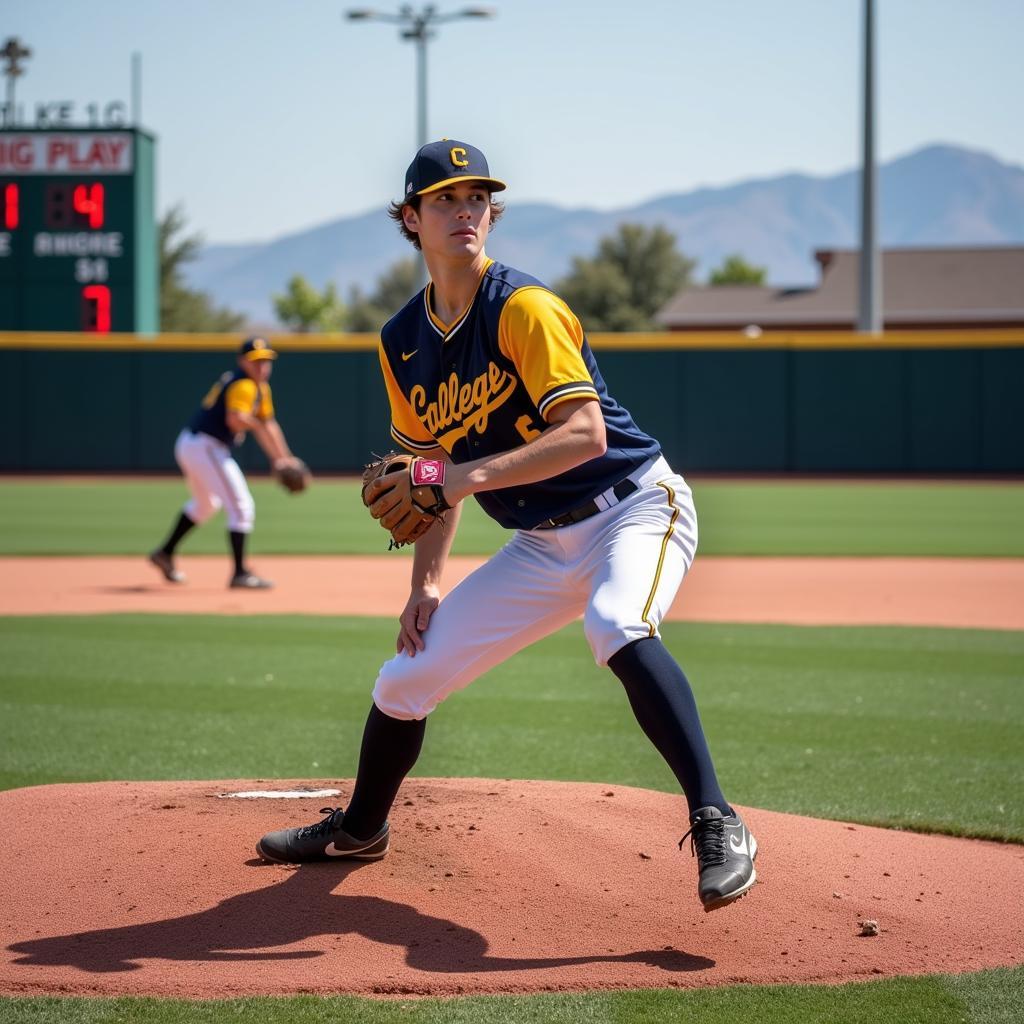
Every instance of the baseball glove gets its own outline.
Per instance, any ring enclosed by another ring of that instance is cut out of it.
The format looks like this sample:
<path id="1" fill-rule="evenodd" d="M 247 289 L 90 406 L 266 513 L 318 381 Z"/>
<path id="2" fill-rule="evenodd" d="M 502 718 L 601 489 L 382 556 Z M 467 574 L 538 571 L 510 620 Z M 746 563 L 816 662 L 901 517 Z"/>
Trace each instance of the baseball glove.
<path id="1" fill-rule="evenodd" d="M 300 493 L 308 488 L 312 480 L 312 473 L 302 459 L 291 457 L 276 464 L 274 468 L 274 476 L 283 489 L 291 493 Z"/>
<path id="2" fill-rule="evenodd" d="M 366 465 L 362 480 L 362 500 L 372 514 L 392 534 L 389 549 L 415 543 L 438 521 L 443 522 L 443 513 L 451 507 L 445 499 L 443 491 L 446 463 L 440 460 L 429 459 L 398 452 L 391 452 Z M 376 480 L 383 480 L 388 486 L 370 487 Z"/>

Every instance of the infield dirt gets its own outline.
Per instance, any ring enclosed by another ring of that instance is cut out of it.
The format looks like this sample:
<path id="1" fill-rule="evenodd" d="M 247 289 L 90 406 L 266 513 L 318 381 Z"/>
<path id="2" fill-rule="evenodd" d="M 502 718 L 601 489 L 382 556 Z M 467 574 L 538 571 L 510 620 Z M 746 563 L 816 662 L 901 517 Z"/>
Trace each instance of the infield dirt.
<path id="1" fill-rule="evenodd" d="M 668 617 L 675 620 L 833 625 L 901 625 L 1024 630 L 1024 559 L 914 558 L 754 558 L 698 557 Z M 276 581 L 275 590 L 252 592 L 226 589 L 228 566 L 226 557 L 196 556 L 178 559 L 190 581 L 185 585 L 167 584 L 143 557 L 0 557 L 0 615 L 129 612 L 249 614 L 278 613 L 397 616 L 408 595 L 410 559 L 398 555 L 371 557 L 313 556 L 262 556 L 252 561 L 258 571 Z M 474 558 L 450 558 L 444 583 L 449 590 L 481 562 Z"/>

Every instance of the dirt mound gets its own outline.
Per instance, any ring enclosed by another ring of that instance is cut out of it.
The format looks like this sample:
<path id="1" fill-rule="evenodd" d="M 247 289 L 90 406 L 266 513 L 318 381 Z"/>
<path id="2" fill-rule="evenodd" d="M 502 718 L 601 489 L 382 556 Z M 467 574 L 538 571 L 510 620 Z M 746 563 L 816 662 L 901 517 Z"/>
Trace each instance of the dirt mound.
<path id="1" fill-rule="evenodd" d="M 1024 925 L 1005 897 L 1024 885 L 1024 848 L 903 833 L 757 810 L 743 811 L 760 842 L 759 883 L 743 901 L 706 916 L 695 897 L 695 863 L 675 846 L 684 829 L 681 798 L 619 786 L 514 781 L 414 779 L 405 784 L 394 813 L 392 853 L 374 864 L 265 865 L 254 857 L 253 843 L 265 830 L 315 821 L 320 806 L 345 803 L 352 784 L 342 781 L 339 796 L 220 798 L 218 794 L 332 786 L 321 782 L 177 782 L 50 785 L 0 793 L 0 849 L 6 884 L 0 927 L 0 992 L 211 997 L 296 993 L 421 994 L 496 993 L 844 980 L 875 975 L 972 970 L 1022 962 Z M 861 920 L 878 920 L 879 935 L 861 936 Z M 58 808 L 71 827 L 44 827 Z"/>

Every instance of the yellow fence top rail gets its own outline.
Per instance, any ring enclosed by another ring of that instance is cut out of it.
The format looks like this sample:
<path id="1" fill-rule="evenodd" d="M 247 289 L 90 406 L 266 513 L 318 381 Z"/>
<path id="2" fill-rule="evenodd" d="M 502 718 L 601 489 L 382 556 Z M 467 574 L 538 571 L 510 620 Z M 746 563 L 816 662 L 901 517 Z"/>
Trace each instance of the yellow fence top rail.
<path id="1" fill-rule="evenodd" d="M 869 335 L 846 331 L 780 332 L 767 331 L 754 338 L 739 332 L 594 333 L 588 336 L 593 349 L 620 350 L 768 350 L 833 349 L 862 350 L 958 348 L 1024 348 L 1024 328 L 951 330 L 899 331 Z M 242 333 L 222 334 L 183 334 L 165 333 L 153 335 L 26 332 L 0 332 L 0 349 L 102 351 L 236 351 L 243 337 Z M 376 349 L 378 341 L 376 334 L 264 334 L 274 348 L 284 352 L 371 351 Z"/>

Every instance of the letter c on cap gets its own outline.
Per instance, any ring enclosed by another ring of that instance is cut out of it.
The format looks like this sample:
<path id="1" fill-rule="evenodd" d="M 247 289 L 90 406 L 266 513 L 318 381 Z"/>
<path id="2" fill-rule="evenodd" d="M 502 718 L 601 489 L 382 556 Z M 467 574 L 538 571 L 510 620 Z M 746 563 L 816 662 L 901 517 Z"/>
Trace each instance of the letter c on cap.
<path id="1" fill-rule="evenodd" d="M 450 151 L 450 159 L 453 166 L 460 167 L 466 167 L 469 163 L 466 150 L 461 147 L 453 147 Z M 460 159 L 460 154 L 463 159 Z"/>

